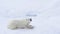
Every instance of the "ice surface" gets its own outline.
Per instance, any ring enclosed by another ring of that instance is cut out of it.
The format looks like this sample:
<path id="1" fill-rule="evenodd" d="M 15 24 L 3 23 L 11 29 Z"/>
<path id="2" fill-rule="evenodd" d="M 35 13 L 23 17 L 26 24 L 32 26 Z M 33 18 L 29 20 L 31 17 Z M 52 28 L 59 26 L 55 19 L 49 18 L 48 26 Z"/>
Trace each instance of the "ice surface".
<path id="1" fill-rule="evenodd" d="M 0 34 L 60 34 L 60 0 L 0 0 Z M 34 20 L 30 23 L 34 26 L 34 29 L 21 29 L 15 30 L 11 30 L 7 28 L 8 22 L 10 19 L 16 19 L 19 18 L 17 19 L 24 18 L 31 18 Z"/>

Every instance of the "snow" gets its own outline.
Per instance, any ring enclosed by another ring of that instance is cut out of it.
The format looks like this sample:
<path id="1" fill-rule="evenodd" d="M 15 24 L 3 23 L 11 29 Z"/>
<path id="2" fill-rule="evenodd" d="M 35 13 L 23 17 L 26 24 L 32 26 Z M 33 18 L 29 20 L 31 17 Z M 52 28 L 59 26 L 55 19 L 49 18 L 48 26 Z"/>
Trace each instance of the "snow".
<path id="1" fill-rule="evenodd" d="M 60 34 L 60 0 L 0 0 L 0 34 Z M 11 30 L 7 28 L 7 26 L 9 22 L 10 19 L 21 19 L 22 18 L 31 18 L 34 20 L 30 23 L 34 26 L 34 29 L 23 29 Z M 28 16 L 27 17 L 27 15 L 28 15 Z"/>

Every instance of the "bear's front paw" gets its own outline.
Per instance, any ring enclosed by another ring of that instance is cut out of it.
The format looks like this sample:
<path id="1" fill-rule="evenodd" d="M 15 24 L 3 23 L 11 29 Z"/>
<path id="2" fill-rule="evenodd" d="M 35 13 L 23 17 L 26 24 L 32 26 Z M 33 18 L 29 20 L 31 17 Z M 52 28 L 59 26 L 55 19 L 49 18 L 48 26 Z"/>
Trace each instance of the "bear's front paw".
<path id="1" fill-rule="evenodd" d="M 34 27 L 32 25 L 28 25 L 27 28 L 29 29 L 33 29 Z"/>

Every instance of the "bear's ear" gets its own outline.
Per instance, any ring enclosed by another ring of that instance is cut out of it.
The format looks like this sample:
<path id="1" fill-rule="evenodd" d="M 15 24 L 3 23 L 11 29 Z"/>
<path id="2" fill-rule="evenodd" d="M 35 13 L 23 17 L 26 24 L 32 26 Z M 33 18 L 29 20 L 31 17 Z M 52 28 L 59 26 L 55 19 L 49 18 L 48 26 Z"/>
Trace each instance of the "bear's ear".
<path id="1" fill-rule="evenodd" d="M 32 21 L 31 17 L 30 20 L 31 21 Z"/>

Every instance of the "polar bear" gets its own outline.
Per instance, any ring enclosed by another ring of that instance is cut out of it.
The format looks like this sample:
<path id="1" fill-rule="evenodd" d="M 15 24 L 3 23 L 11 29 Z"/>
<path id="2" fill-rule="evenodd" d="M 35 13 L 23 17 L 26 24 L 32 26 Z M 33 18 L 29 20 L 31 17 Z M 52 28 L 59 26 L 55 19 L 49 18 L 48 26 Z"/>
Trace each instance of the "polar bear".
<path id="1" fill-rule="evenodd" d="M 30 18 L 26 19 L 18 20 L 14 20 L 10 21 L 10 22 L 8 26 L 9 29 L 18 29 L 18 28 L 22 29 L 26 28 L 31 29 L 34 27 L 31 25 L 30 26 L 30 22 L 33 20 Z"/>

